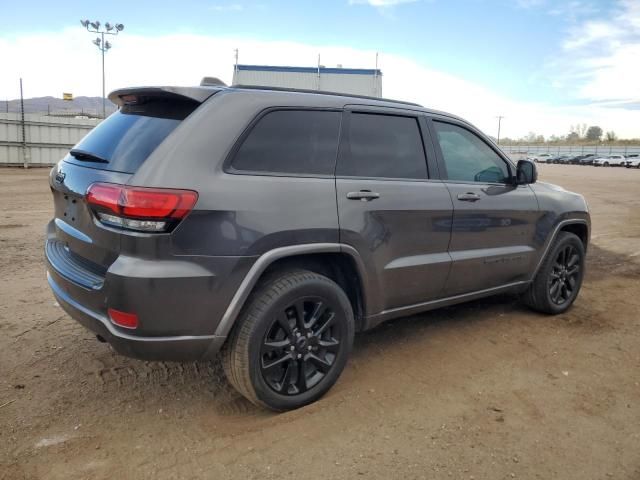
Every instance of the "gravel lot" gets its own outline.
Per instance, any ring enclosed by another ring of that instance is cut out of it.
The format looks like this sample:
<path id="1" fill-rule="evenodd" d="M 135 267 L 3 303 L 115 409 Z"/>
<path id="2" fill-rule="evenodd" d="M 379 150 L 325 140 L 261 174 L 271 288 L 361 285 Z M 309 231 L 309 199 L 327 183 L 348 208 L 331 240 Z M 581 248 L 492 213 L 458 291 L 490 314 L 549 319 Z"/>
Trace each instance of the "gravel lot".
<path id="1" fill-rule="evenodd" d="M 117 356 L 57 308 L 46 283 L 42 253 L 44 225 L 52 214 L 46 169 L 0 169 L 0 479 L 12 479 L 270 478 L 481 479 L 640 479 L 640 170 L 541 164 L 540 178 L 585 194 L 592 210 L 593 228 L 585 285 L 572 310 L 555 318 L 532 313 L 508 295 L 394 321 L 357 337 L 353 356 L 338 384 L 320 402 L 297 411 L 276 415 L 255 408 L 231 390 L 216 363 L 186 364 L 148 363 Z"/>

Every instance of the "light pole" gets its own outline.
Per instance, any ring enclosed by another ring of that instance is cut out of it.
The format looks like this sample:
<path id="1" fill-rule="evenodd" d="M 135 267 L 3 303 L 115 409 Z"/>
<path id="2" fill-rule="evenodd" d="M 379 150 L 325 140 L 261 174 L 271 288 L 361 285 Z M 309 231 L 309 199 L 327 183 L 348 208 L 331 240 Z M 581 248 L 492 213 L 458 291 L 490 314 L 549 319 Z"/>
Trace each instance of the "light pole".
<path id="1" fill-rule="evenodd" d="M 501 120 L 506 117 L 502 116 L 497 116 L 498 120 L 498 127 L 497 140 L 496 144 L 500 145 L 499 144 L 500 138 L 501 124 Z"/>
<path id="2" fill-rule="evenodd" d="M 93 42 L 101 52 L 102 58 L 102 92 L 103 114 L 103 118 L 106 118 L 105 74 L 105 67 L 104 58 L 105 54 L 112 46 L 110 42 L 105 40 L 105 35 L 116 35 L 124 29 L 124 25 L 119 23 L 113 25 L 108 22 L 105 22 L 104 29 L 100 30 L 101 24 L 99 21 L 92 22 L 86 19 L 80 21 L 83 27 L 85 27 L 90 33 L 99 33 L 101 37 L 97 37 Z"/>

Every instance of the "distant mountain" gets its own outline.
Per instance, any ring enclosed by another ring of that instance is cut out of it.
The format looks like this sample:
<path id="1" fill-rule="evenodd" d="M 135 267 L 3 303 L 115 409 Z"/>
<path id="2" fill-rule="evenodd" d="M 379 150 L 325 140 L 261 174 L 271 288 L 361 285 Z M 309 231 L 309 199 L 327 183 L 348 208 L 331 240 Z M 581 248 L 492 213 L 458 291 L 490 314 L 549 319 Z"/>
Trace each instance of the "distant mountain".
<path id="1" fill-rule="evenodd" d="M 32 113 L 69 114 L 74 113 L 79 114 L 84 113 L 91 116 L 102 116 L 102 97 L 88 97 L 84 96 L 76 97 L 71 101 L 67 101 L 57 98 L 51 96 L 43 97 L 28 98 L 24 99 L 24 105 L 25 113 Z M 0 100 L 0 112 L 20 112 L 20 99 L 5 101 Z M 107 99 L 106 102 L 106 109 L 107 115 L 116 110 L 116 105 Z"/>

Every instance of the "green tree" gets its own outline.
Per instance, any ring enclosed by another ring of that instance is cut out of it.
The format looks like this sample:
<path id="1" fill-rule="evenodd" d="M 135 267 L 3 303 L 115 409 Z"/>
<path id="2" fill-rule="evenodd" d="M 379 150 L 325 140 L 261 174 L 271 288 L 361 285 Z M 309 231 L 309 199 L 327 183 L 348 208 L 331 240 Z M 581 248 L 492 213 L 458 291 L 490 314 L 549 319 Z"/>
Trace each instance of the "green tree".
<path id="1" fill-rule="evenodd" d="M 572 131 L 566 136 L 566 140 L 569 142 L 577 142 L 580 140 L 580 136 L 578 132 L 576 131 Z"/>
<path id="2" fill-rule="evenodd" d="M 586 136 L 587 140 L 594 141 L 600 141 L 601 138 L 603 134 L 603 131 L 601 127 L 597 126 L 590 126 L 587 131 Z"/>
<path id="3" fill-rule="evenodd" d="M 618 139 L 617 138 L 616 135 L 614 131 L 610 131 L 606 132 L 606 140 L 609 142 L 613 142 Z"/>

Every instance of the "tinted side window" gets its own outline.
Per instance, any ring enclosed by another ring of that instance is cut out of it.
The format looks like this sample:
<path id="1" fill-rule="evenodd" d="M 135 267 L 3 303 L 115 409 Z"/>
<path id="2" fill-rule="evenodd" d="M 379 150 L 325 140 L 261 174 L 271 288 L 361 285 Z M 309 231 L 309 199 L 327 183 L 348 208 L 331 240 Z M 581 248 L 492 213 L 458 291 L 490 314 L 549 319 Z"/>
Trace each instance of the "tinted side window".
<path id="1" fill-rule="evenodd" d="M 482 140 L 476 135 L 461 127 L 443 122 L 434 121 L 438 141 L 441 149 L 449 180 L 465 181 L 485 183 L 508 183 L 510 178 L 510 171 L 505 161 Z"/>
<path id="2" fill-rule="evenodd" d="M 333 175 L 337 151 L 341 112 L 314 111 L 282 110 L 268 113 L 261 118 L 253 128 L 237 152 L 232 163 L 233 169 L 257 172 Z"/>
<path id="3" fill-rule="evenodd" d="M 352 113 L 350 119 L 350 125 L 345 150 L 341 156 L 337 169 L 337 175 L 367 177 L 405 178 L 410 179 L 427 179 L 426 159 L 417 120 L 411 117 L 407 117 L 375 114 Z"/>

